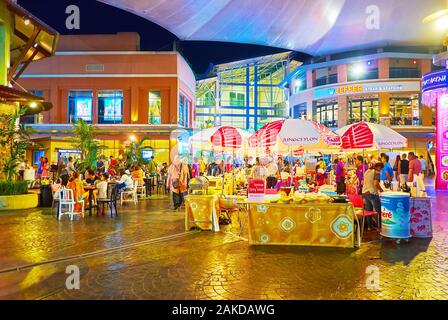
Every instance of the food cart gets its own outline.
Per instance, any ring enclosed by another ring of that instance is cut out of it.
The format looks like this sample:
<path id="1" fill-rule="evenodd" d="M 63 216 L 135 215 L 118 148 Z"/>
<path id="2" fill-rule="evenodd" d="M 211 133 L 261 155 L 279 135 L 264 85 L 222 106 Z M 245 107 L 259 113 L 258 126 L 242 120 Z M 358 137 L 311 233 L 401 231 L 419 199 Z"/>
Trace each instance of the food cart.
<path id="1" fill-rule="evenodd" d="M 359 238 L 355 224 L 356 218 L 352 204 L 314 203 L 302 204 L 294 202 L 289 204 L 281 203 L 248 203 L 248 209 L 249 243 L 253 245 L 286 245 L 340 247 L 345 248 L 354 248 L 357 243 L 359 246 Z"/>

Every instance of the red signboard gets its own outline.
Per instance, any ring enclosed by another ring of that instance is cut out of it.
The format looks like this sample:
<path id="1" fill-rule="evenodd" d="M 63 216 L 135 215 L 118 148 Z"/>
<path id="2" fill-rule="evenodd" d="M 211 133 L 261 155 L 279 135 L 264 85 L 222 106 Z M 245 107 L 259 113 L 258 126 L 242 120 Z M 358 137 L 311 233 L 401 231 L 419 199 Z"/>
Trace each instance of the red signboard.
<path id="1" fill-rule="evenodd" d="M 248 194 L 265 194 L 265 181 L 262 179 L 257 179 L 249 178 L 248 183 Z"/>

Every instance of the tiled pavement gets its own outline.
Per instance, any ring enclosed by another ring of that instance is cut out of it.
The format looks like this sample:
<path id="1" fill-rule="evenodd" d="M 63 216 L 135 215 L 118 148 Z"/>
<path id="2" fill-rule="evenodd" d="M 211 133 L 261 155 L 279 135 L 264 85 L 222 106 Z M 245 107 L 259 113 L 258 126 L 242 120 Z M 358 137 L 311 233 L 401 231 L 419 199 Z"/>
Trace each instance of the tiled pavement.
<path id="1" fill-rule="evenodd" d="M 250 247 L 247 242 L 230 234 L 205 232 L 194 232 L 183 235 L 183 212 L 171 212 L 168 200 L 152 200 L 139 203 L 138 208 L 128 204 L 118 218 L 89 217 L 82 221 L 56 221 L 49 210 L 34 210 L 22 213 L 0 213 L 0 270 L 0 298 L 7 299 L 448 299 L 448 193 L 439 193 L 433 201 L 434 239 L 413 239 L 408 243 L 380 242 L 371 234 L 372 242 L 366 243 L 359 249 L 345 249 L 294 247 Z M 81 272 L 80 290 L 65 290 L 66 270 L 67 265 L 78 265 Z M 366 287 L 366 268 L 372 265 L 379 268 L 380 288 L 370 292 Z M 39 265 L 21 270 L 10 270 L 15 267 L 83 254 L 89 252 L 97 253 L 90 256 Z M 97 251 L 124 245 L 132 245 L 119 251 Z"/>

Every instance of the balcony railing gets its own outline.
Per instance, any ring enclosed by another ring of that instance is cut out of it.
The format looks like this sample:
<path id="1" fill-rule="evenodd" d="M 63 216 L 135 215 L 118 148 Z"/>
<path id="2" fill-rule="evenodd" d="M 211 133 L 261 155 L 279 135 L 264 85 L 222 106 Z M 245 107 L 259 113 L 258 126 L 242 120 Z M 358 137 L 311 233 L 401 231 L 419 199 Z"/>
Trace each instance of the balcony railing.
<path id="1" fill-rule="evenodd" d="M 390 118 L 390 125 L 395 126 L 420 126 L 421 124 L 421 119 L 417 117 L 394 117 Z"/>

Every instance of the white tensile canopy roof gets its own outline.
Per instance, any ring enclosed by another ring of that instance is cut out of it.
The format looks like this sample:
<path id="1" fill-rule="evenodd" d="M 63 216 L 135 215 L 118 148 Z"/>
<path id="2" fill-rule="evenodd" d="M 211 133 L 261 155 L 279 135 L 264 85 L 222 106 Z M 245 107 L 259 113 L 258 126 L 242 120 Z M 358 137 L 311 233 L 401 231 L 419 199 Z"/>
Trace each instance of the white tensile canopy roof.
<path id="1" fill-rule="evenodd" d="M 435 32 L 435 26 L 423 25 L 422 19 L 438 10 L 447 9 L 446 0 L 236 0 L 97 0 L 141 16 L 163 27 L 182 40 L 221 41 L 265 45 L 303 52 L 313 55 L 318 55 L 374 47 L 393 45 L 438 45 L 443 36 L 441 32 Z"/>

